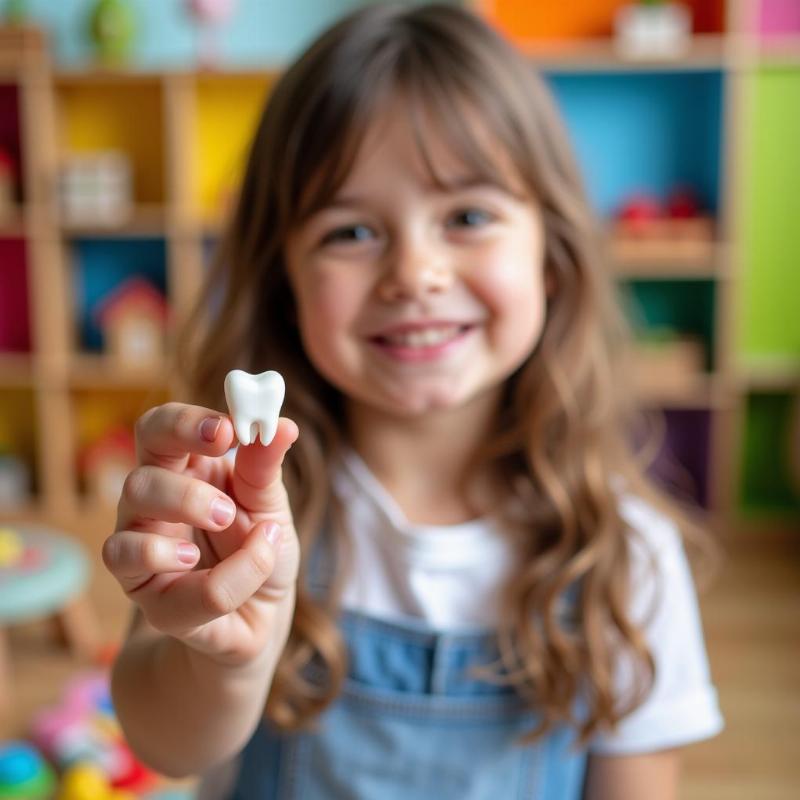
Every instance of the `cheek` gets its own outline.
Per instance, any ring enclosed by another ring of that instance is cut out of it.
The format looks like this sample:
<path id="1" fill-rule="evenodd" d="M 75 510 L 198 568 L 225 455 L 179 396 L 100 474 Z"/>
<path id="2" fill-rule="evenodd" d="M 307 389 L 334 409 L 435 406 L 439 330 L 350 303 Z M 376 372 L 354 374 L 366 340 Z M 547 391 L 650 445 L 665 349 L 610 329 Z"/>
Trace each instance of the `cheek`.
<path id="1" fill-rule="evenodd" d="M 513 346 L 515 342 L 519 348 L 529 348 L 537 339 L 542 327 L 545 307 L 545 291 L 543 270 L 534 248 L 519 249 L 511 247 L 495 253 L 492 259 L 485 265 L 488 269 L 483 270 L 475 288 L 490 311 L 492 318 L 492 331 L 498 345 Z"/>
<path id="2" fill-rule="evenodd" d="M 339 277 L 319 272 L 298 288 L 298 303 L 300 311 L 300 326 L 306 347 L 312 357 L 329 358 L 331 353 L 336 351 L 339 340 L 338 334 L 345 332 L 352 332 L 360 300 L 358 289 Z"/>

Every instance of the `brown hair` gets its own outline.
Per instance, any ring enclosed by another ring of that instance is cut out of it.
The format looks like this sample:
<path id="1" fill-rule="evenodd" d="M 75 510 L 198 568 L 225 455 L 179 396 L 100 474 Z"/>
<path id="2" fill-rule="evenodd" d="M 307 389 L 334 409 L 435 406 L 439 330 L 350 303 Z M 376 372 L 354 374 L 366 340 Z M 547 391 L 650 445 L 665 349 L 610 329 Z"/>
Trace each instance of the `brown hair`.
<path id="1" fill-rule="evenodd" d="M 588 697 L 588 717 L 576 721 L 584 741 L 600 728 L 612 726 L 642 700 L 652 680 L 654 665 L 641 630 L 629 619 L 629 528 L 619 514 L 619 491 L 610 476 L 679 520 L 684 533 L 699 534 L 691 519 L 650 484 L 630 443 L 634 410 L 620 357 L 628 338 L 601 252 L 601 243 L 562 120 L 542 80 L 514 49 L 473 14 L 445 4 L 406 8 L 376 3 L 349 16 L 324 33 L 276 82 L 255 135 L 238 203 L 223 238 L 205 289 L 179 343 L 179 360 L 193 401 L 224 410 L 222 388 L 225 372 L 236 367 L 256 372 L 274 368 L 285 375 L 287 390 L 284 412 L 298 423 L 302 435 L 288 454 L 283 471 L 304 556 L 309 555 L 327 514 L 338 509 L 327 476 L 344 431 L 342 396 L 313 368 L 301 344 L 282 251 L 288 235 L 308 214 L 328 203 L 347 176 L 366 131 L 387 98 L 400 92 L 416 125 L 430 117 L 468 163 L 483 171 L 499 172 L 466 120 L 477 111 L 540 206 L 546 230 L 545 271 L 553 285 L 541 340 L 527 361 L 507 380 L 502 407 L 473 471 L 490 468 L 507 495 L 500 507 L 507 510 L 509 530 L 521 531 L 519 568 L 506 587 L 498 637 L 502 657 L 491 674 L 513 684 L 542 717 L 531 739 L 570 717 L 577 695 Z M 303 725 L 335 698 L 346 672 L 346 653 L 335 623 L 335 592 L 324 605 L 306 592 L 304 558 L 292 631 L 272 686 L 265 714 L 286 729 Z M 614 666 L 620 656 L 630 656 L 639 667 L 633 691 L 618 698 L 613 681 Z M 304 681 L 303 669 L 313 659 L 323 663 L 328 680 L 322 688 Z M 579 585 L 574 621 L 570 624 L 559 611 L 566 591 Z M 203 318 L 220 290 L 222 300 L 204 331 Z M 417 132 L 424 153 L 424 131 Z"/>

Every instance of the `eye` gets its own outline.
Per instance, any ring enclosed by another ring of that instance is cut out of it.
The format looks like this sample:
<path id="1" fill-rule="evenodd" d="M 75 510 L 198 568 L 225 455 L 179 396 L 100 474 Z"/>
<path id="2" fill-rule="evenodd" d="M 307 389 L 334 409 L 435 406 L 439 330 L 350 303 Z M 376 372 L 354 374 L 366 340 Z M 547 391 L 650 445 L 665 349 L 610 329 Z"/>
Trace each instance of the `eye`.
<path id="1" fill-rule="evenodd" d="M 344 244 L 366 241 L 373 237 L 373 232 L 368 226 L 360 224 L 356 224 L 337 227 L 323 236 L 321 244 L 346 243 Z"/>
<path id="2" fill-rule="evenodd" d="M 494 220 L 494 216 L 485 210 L 478 208 L 465 208 L 459 210 L 452 215 L 448 221 L 448 227 L 467 228 L 476 228 L 484 226 Z"/>

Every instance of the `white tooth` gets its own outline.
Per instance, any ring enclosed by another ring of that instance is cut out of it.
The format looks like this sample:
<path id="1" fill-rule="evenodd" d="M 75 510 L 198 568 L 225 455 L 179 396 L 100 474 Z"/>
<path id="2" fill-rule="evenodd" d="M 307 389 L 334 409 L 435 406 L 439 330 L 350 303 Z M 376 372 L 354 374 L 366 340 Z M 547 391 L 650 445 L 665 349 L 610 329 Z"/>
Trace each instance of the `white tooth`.
<path id="1" fill-rule="evenodd" d="M 268 371 L 254 376 L 239 369 L 228 372 L 224 382 L 224 392 L 237 437 L 240 443 L 246 445 L 252 444 L 256 438 L 256 427 L 262 445 L 266 446 L 272 441 L 276 433 L 280 410 L 285 394 L 285 384 L 281 375 L 275 371 Z"/>

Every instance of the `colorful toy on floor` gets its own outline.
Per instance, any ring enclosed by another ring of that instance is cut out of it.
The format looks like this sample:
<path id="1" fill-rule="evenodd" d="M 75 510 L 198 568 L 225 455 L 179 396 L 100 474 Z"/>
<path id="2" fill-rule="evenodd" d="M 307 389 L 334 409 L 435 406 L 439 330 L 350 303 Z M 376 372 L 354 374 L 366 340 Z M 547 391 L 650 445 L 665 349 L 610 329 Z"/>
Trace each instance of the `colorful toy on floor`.
<path id="1" fill-rule="evenodd" d="M 125 790 L 116 790 L 112 788 L 103 770 L 99 767 L 91 763 L 77 763 L 66 770 L 63 776 L 60 788 L 56 800 L 136 800 L 137 795 Z"/>
<path id="2" fill-rule="evenodd" d="M 52 797 L 56 784 L 56 778 L 53 770 L 36 749 L 26 742 L 13 741 L 0 745 L 0 799 L 8 800 L 48 800 Z"/>
<path id="3" fill-rule="evenodd" d="M 138 792 L 151 788 L 155 781 L 155 775 L 143 766 L 133 755 L 126 743 L 113 711 L 107 672 L 97 672 L 77 678 L 69 684 L 64 693 L 61 705 L 41 712 L 34 720 L 31 728 L 33 740 L 58 769 L 68 773 L 75 766 L 91 766 L 100 771 L 110 788 Z M 77 787 L 91 780 L 83 771 L 72 779 Z M 99 795 L 98 799 L 106 800 L 106 795 Z"/>
<path id="4" fill-rule="evenodd" d="M 15 530 L 10 528 L 0 528 L 0 567 L 15 567 L 20 561 L 25 549 L 21 538 Z"/>

